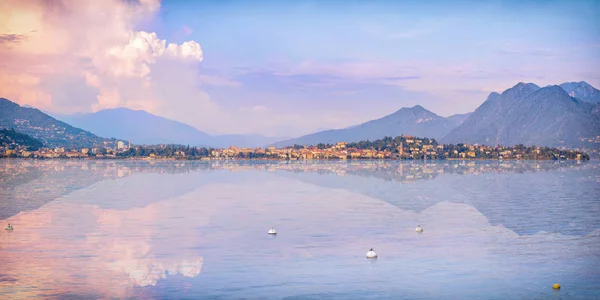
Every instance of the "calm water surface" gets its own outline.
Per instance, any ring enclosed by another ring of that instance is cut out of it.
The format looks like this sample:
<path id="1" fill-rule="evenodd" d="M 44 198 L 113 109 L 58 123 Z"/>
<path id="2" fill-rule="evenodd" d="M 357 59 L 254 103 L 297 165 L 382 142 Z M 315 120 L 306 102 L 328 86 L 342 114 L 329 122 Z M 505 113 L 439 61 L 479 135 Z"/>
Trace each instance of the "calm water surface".
<path id="1" fill-rule="evenodd" d="M 0 299 L 50 298 L 243 299 L 600 299 L 600 162 L 401 162 L 381 161 L 359 162 L 247 162 L 44 161 L 0 159 L 0 221 L 13 224 L 14 232 L 0 232 Z M 364 256 L 371 246 L 379 255 L 377 260 L 368 260 Z M 273 225 L 278 231 L 277 237 L 266 234 Z M 550 287 L 557 282 L 564 287 L 558 292 Z M 421 235 L 414 231 L 418 224 L 425 229 Z"/>

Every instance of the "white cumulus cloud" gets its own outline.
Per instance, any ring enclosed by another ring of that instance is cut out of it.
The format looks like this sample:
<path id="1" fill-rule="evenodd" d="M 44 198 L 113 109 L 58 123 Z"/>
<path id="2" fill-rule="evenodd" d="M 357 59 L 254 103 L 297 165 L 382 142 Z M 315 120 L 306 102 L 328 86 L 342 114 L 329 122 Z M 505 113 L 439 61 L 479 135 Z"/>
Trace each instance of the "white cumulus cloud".
<path id="1" fill-rule="evenodd" d="M 27 104 L 61 113 L 71 113 L 77 111 L 95 111 L 107 108 L 124 107 L 147 110 L 152 113 L 171 113 L 171 117 L 180 117 L 170 108 L 174 100 L 178 101 L 180 111 L 193 110 L 199 106 L 212 108 L 210 113 L 214 115 L 220 112 L 205 93 L 198 89 L 198 65 L 203 59 L 203 50 L 198 42 L 191 40 L 178 44 L 162 39 L 154 32 L 134 30 L 136 23 L 153 18 L 160 8 L 160 0 L 125 1 L 119 0 L 65 0 L 51 1 L 35 0 L 31 1 L 9 0 L 0 3 L 0 37 L 8 37 L 0 40 L 0 95 L 22 104 Z M 164 77 L 165 72 L 174 75 L 169 78 Z M 66 90 L 70 91 L 69 97 L 64 96 Z"/>

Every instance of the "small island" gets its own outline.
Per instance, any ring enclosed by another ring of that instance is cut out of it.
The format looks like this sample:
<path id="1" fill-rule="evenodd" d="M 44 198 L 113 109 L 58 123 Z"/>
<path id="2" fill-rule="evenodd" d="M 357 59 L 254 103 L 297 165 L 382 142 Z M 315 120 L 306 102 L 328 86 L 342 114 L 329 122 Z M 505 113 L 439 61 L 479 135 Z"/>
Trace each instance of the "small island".
<path id="1" fill-rule="evenodd" d="M 119 140 L 115 146 L 110 145 L 67 149 L 63 147 L 47 148 L 39 141 L 27 135 L 4 129 L 0 131 L 0 158 L 35 158 L 42 159 L 65 158 L 90 159 L 154 159 L 177 160 L 217 160 L 240 159 L 289 160 L 316 160 L 388 159 L 411 160 L 473 160 L 590 160 L 589 155 L 578 150 L 519 145 L 513 146 L 497 146 L 457 144 L 439 144 L 436 140 L 405 135 L 393 138 L 389 137 L 372 141 L 348 142 L 339 142 L 335 144 L 299 145 L 282 148 L 271 147 L 261 148 L 241 148 L 233 146 L 225 149 L 168 144 L 154 145 L 132 145 Z"/>

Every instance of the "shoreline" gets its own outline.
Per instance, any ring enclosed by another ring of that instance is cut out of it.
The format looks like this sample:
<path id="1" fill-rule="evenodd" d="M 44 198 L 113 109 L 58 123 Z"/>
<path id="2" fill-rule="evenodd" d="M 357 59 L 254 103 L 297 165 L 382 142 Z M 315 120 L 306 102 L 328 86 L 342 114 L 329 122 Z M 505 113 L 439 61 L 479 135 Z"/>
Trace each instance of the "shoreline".
<path id="1" fill-rule="evenodd" d="M 585 161 L 594 160 L 594 158 L 586 159 L 532 159 L 510 158 L 504 158 L 500 159 L 496 158 L 456 158 L 434 159 L 413 159 L 391 158 L 353 158 L 349 159 L 331 158 L 294 159 L 276 158 L 214 158 L 210 157 L 194 158 L 190 159 L 186 158 L 167 158 L 155 157 L 151 158 L 145 157 L 104 157 L 100 158 L 90 157 L 56 157 L 52 158 L 44 157 L 0 157 L 0 160 L 5 159 L 42 160 L 78 160 L 101 161 L 105 160 L 142 161 L 426 161 L 500 161 Z"/>

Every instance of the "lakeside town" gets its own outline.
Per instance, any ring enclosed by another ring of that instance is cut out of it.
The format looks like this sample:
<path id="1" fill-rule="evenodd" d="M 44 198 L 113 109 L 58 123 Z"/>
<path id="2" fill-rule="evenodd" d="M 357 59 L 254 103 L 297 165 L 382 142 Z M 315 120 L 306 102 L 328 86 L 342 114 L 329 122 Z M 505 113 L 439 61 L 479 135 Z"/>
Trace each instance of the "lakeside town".
<path id="1" fill-rule="evenodd" d="M 53 149 L 41 147 L 36 149 L 16 143 L 0 145 L 0 157 L 9 158 L 32 158 L 45 159 L 66 158 L 89 159 L 134 159 L 195 160 L 261 159 L 270 160 L 316 160 L 331 159 L 335 160 L 358 159 L 442 160 L 451 159 L 544 160 L 589 160 L 589 154 L 577 150 L 518 145 L 510 147 L 504 146 L 471 145 L 461 144 L 453 145 L 439 144 L 433 139 L 403 135 L 394 138 L 388 137 L 374 141 L 348 142 L 339 142 L 335 144 L 321 144 L 310 146 L 295 145 L 290 147 L 278 148 L 273 146 L 254 148 L 241 148 L 234 146 L 224 149 L 200 147 L 193 147 L 181 145 L 132 145 L 128 142 L 118 140 L 115 147 L 104 147 L 69 149 L 62 147 Z"/>

